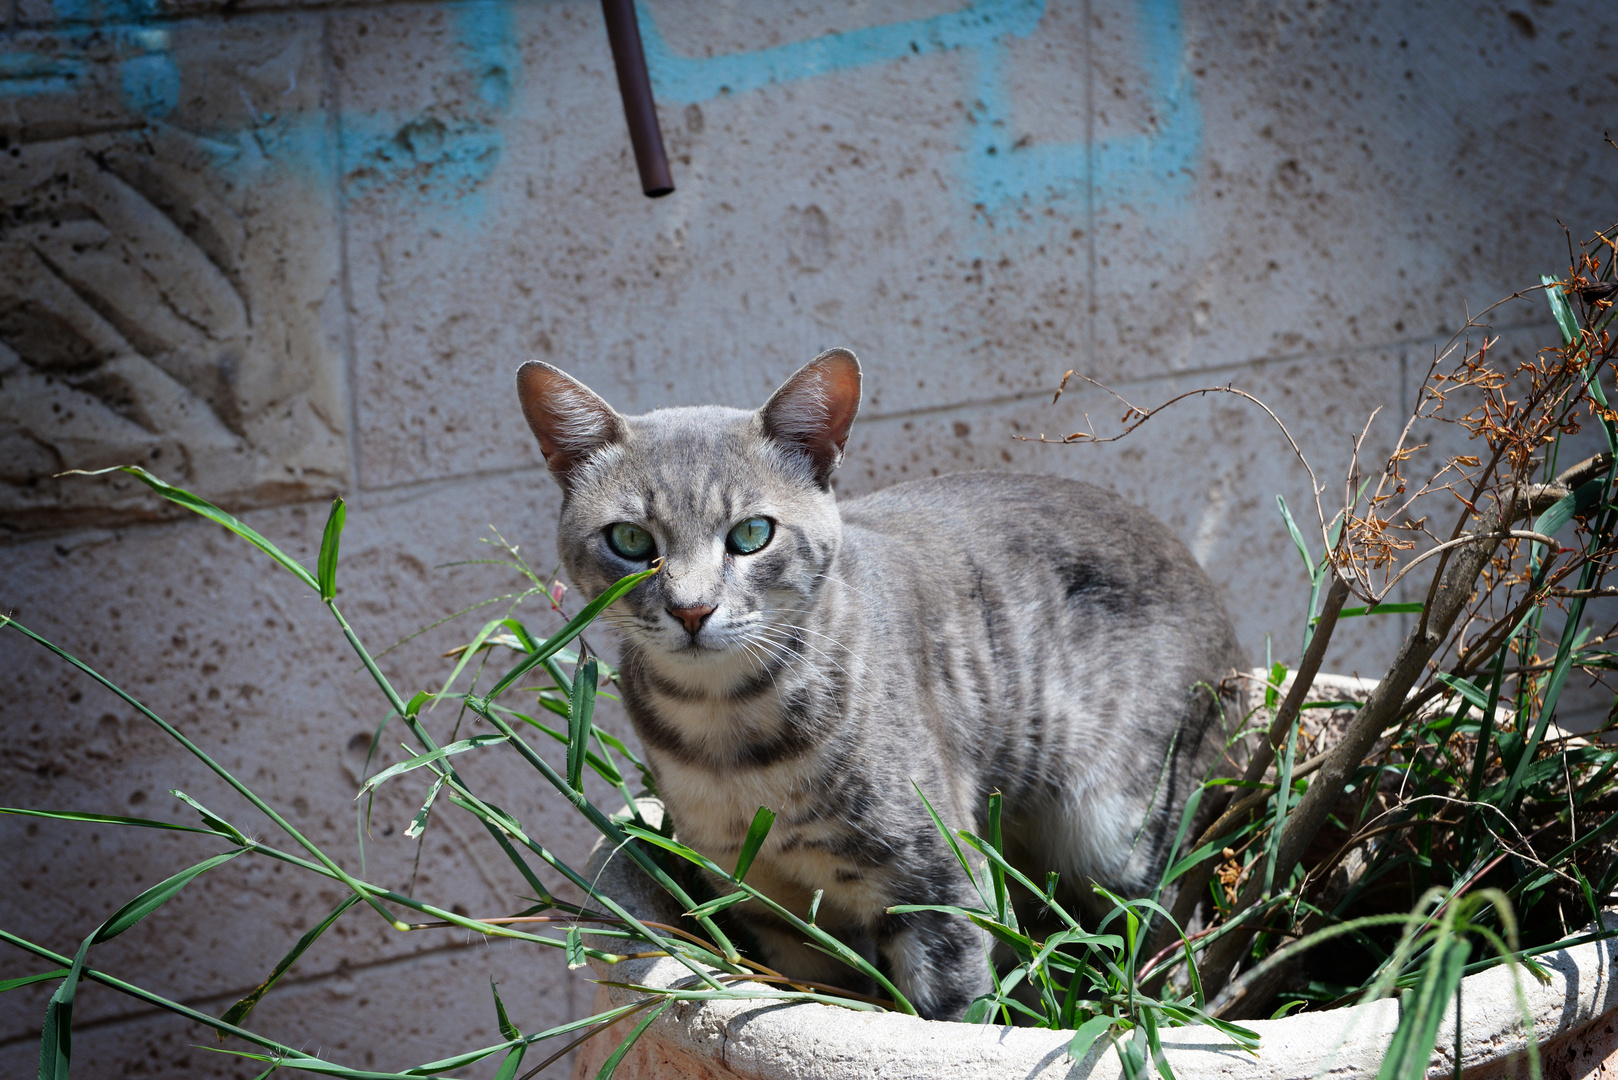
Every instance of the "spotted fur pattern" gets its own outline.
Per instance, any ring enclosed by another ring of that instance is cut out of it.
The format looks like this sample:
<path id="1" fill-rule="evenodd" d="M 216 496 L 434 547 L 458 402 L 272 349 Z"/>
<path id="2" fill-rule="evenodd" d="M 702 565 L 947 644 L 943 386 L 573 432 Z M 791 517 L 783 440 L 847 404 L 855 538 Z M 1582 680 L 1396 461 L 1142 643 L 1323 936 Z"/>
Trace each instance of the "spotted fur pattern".
<path id="1" fill-rule="evenodd" d="M 972 473 L 915 481 L 839 504 L 829 485 L 859 401 L 859 367 L 851 353 L 834 349 L 801 370 L 758 413 L 716 407 L 667 409 L 625 418 L 576 381 L 546 364 L 525 364 L 518 380 L 524 411 L 565 494 L 559 532 L 562 559 L 575 584 L 589 597 L 646 564 L 620 558 L 605 539 L 613 522 L 632 522 L 652 534 L 666 568 L 606 612 L 622 643 L 622 694 L 680 838 L 724 866 L 733 862 L 760 804 L 779 816 L 748 880 L 800 913 L 824 889 L 818 922 L 873 956 L 925 1017 L 956 1017 L 989 983 L 984 941 L 966 920 L 931 914 L 890 914 L 896 904 L 976 904 L 975 894 L 915 794 L 919 786 L 951 828 L 979 828 L 990 792 L 1004 793 L 1008 839 L 1040 881 L 1049 868 L 1073 889 L 1090 880 L 1135 895 L 1157 881 L 1185 799 L 1219 754 L 1219 709 L 1211 691 L 1241 660 L 1229 621 L 1193 557 L 1152 516 L 1093 486 L 1058 478 Z M 848 973 L 767 914 L 740 908 L 772 966 L 803 979 L 845 982 Z M 751 516 L 773 522 L 773 539 L 753 555 L 727 551 L 725 534 Z M 713 607 L 693 634 L 674 610 Z"/>

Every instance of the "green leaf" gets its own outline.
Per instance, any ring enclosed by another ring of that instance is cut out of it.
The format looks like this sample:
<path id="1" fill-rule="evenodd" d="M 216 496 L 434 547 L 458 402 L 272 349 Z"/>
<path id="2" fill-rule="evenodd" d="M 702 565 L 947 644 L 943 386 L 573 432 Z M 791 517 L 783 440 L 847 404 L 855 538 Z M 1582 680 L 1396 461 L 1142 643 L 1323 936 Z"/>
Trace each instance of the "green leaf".
<path id="1" fill-rule="evenodd" d="M 213 504 L 185 490 L 168 484 L 138 466 L 129 465 L 93 470 L 69 470 L 61 475 L 76 475 L 97 476 L 116 471 L 129 473 L 169 500 L 219 524 L 248 541 L 269 555 L 306 585 L 317 592 L 322 591 L 315 577 L 260 534 Z"/>
<path id="2" fill-rule="evenodd" d="M 523 1038 L 523 1034 L 510 1020 L 494 980 L 490 977 L 490 987 L 497 1013 L 497 1026 L 501 1034 L 508 1040 L 517 1040 Z"/>
<path id="3" fill-rule="evenodd" d="M 1010 927 L 1015 927 L 1015 915 L 1010 911 L 1005 876 L 998 864 L 990 863 L 990 874 L 999 921 Z M 994 850 L 1003 854 L 1004 850 L 1001 829 L 1002 793 L 997 790 L 988 795 L 988 832 L 987 841 Z"/>
<path id="4" fill-rule="evenodd" d="M 1469 681 L 1458 678 L 1447 673 L 1440 672 L 1436 674 L 1438 680 L 1456 691 L 1469 703 L 1477 707 L 1481 710 L 1487 710 L 1489 706 L 1489 694 L 1482 689 Z"/>
<path id="5" fill-rule="evenodd" d="M 240 845 L 251 846 L 251 841 L 235 827 L 204 806 L 199 801 L 179 789 L 171 789 L 171 794 L 197 811 L 212 832 L 228 837 Z"/>
<path id="6" fill-rule="evenodd" d="M 912 779 L 912 785 L 915 789 L 936 829 L 943 836 L 957 861 L 978 894 L 985 907 L 989 906 L 988 899 L 981 888 L 978 881 L 955 836 L 946 826 L 918 784 Z"/>
<path id="7" fill-rule="evenodd" d="M 1283 497 L 1277 493 L 1276 500 L 1287 530 L 1305 565 L 1306 573 L 1313 577 L 1316 567 L 1305 540 Z"/>
<path id="8" fill-rule="evenodd" d="M 1464 936 L 1451 933 L 1446 928 L 1439 936 L 1424 962 L 1422 980 L 1413 993 L 1404 994 L 1399 1022 L 1377 1076 L 1378 1080 L 1424 1080 L 1437 1038 L 1438 1029 L 1462 979 L 1468 951 Z"/>
<path id="9" fill-rule="evenodd" d="M 595 658 L 591 657 L 584 662 L 574 681 L 570 698 L 569 719 L 569 734 L 566 759 L 566 775 L 568 784 L 576 791 L 582 792 L 582 774 L 584 761 L 589 752 L 589 742 L 593 709 L 597 691 L 598 668 Z"/>
<path id="10" fill-rule="evenodd" d="M 419 836 L 423 832 L 434 802 L 436 798 L 448 779 L 447 776 L 440 775 L 435 779 L 423 804 L 413 817 L 403 834 L 406 838 L 413 839 Z"/>
<path id="11" fill-rule="evenodd" d="M 57 979 L 69 974 L 70 968 L 58 968 L 53 970 L 40 973 L 34 975 L 6 980 L 0 980 L 0 994 L 11 990 L 38 983 Z"/>
<path id="12" fill-rule="evenodd" d="M 1265 692 L 1265 706 L 1267 710 L 1274 711 L 1279 700 L 1279 689 L 1284 682 L 1289 669 L 1284 663 L 1277 661 L 1271 665 L 1266 681 Z"/>
<path id="13" fill-rule="evenodd" d="M 609 605 L 660 571 L 663 565 L 661 560 L 651 568 L 621 579 L 588 604 L 559 631 L 544 642 L 539 649 L 521 661 L 499 680 L 486 696 L 486 700 L 492 700 L 524 675 L 578 636 Z"/>
<path id="14" fill-rule="evenodd" d="M 1164 1080 L 1177 1080 L 1163 1050 L 1157 1024 L 1156 1012 L 1150 1008 L 1145 1008 L 1140 1011 L 1141 1031 L 1145 1035 L 1152 1060 Z"/>
<path id="15" fill-rule="evenodd" d="M 71 1018 L 76 989 L 85 964 L 87 953 L 95 938 L 93 934 L 83 941 L 66 976 L 48 1001 L 45 1019 L 42 1029 L 39 1080 L 69 1080 L 71 1053 Z"/>
<path id="16" fill-rule="evenodd" d="M 694 918 L 699 918 L 711 916 L 719 911 L 726 909 L 748 899 L 749 895 L 746 891 L 739 891 L 705 902 L 690 910 L 687 914 Z"/>
<path id="17" fill-rule="evenodd" d="M 416 716 L 419 712 L 421 707 L 428 701 L 433 699 L 434 695 L 427 691 L 420 691 L 412 697 L 406 706 L 405 716 Z"/>
<path id="18" fill-rule="evenodd" d="M 1580 337 L 1576 319 L 1557 279 L 1550 275 L 1541 275 L 1541 281 L 1545 288 L 1545 293 L 1565 345 L 1570 345 Z"/>
<path id="19" fill-rule="evenodd" d="M 527 1043 L 523 1043 L 509 1050 L 500 1067 L 493 1080 L 515 1080 L 516 1075 L 527 1050 Z"/>
<path id="20" fill-rule="evenodd" d="M 1587 482 L 1575 490 L 1560 498 L 1535 519 L 1533 531 L 1551 537 L 1575 516 L 1583 514 L 1599 504 L 1607 483 L 1606 477 L 1601 477 Z"/>
<path id="21" fill-rule="evenodd" d="M 67 975 L 49 1000 L 42 1032 L 39 1080 L 68 1080 L 71 1057 L 71 1017 L 76 991 L 90 946 L 116 936 L 137 923 L 176 894 L 196 876 L 241 854 L 246 849 L 238 849 L 211 858 L 165 880 L 145 891 L 119 909 L 82 942 Z"/>
<path id="22" fill-rule="evenodd" d="M 776 817 L 775 813 L 766 807 L 761 805 L 757 810 L 739 853 L 733 877 L 738 881 L 743 880 L 747 872 L 766 839 Z"/>
<path id="23" fill-rule="evenodd" d="M 481 747 L 506 741 L 505 734 L 483 734 L 450 744 L 395 764 L 366 780 L 356 797 L 358 799 L 387 780 L 435 761 Z"/>
<path id="24" fill-rule="evenodd" d="M 570 970 L 574 970 L 587 966 L 587 961 L 579 928 L 574 926 L 569 928 L 566 938 L 566 950 L 567 965 Z"/>
<path id="25" fill-rule="evenodd" d="M 610 1080 L 623 1058 L 648 1027 L 674 1002 L 670 1000 L 666 1000 L 648 1013 L 605 1061 L 596 1076 L 596 1080 Z"/>
<path id="26" fill-rule="evenodd" d="M 314 927 L 307 931 L 280 960 L 266 979 L 231 1007 L 221 1018 L 222 1023 L 239 1027 L 259 1002 L 287 971 L 341 915 L 362 899 L 356 894 L 351 894 L 341 902 Z M 221 1029 L 219 1036 L 222 1040 L 228 1036 Z"/>
<path id="27" fill-rule="evenodd" d="M 172 898 L 197 876 L 242 854 L 245 849 L 236 849 L 213 857 L 180 872 L 146 890 L 119 909 L 92 936 L 93 943 L 103 942 L 124 932 Z"/>
<path id="28" fill-rule="evenodd" d="M 335 579 L 340 541 L 346 516 L 345 502 L 340 496 L 335 498 L 325 527 L 317 562 L 317 584 L 323 600 L 332 600 L 335 595 Z"/>
<path id="29" fill-rule="evenodd" d="M 0 807 L 0 813 L 70 821 L 124 825 L 211 835 L 217 835 L 217 830 L 206 829 L 149 819 L 66 811 L 46 811 L 22 808 Z"/>
<path id="30" fill-rule="evenodd" d="M 619 785 L 624 783 L 624 776 L 612 763 L 592 751 L 587 751 L 585 761 L 593 770 L 610 784 Z M 537 729 L 564 746 L 568 744 L 568 735 L 528 715 L 502 707 L 498 707 L 502 713 Z M 541 704 L 565 717 L 569 706 L 553 702 L 541 697 Z M 608 735 L 599 728 L 593 728 L 592 737 L 611 746 L 616 740 Z"/>
<path id="31" fill-rule="evenodd" d="M 1418 614 L 1424 610 L 1424 604 L 1420 602 L 1411 602 L 1407 603 L 1379 603 L 1368 607 L 1360 606 L 1343 608 L 1339 613 L 1339 618 L 1346 618 L 1385 614 L 1405 613 Z M 1318 622 L 1320 616 L 1314 616 L 1311 621 Z"/>
<path id="32" fill-rule="evenodd" d="M 436 697 L 441 698 L 449 694 L 450 689 L 466 665 L 493 632 L 500 627 L 502 620 L 491 620 L 483 626 L 461 653 L 454 667 Z M 436 708 L 436 700 L 433 707 Z"/>

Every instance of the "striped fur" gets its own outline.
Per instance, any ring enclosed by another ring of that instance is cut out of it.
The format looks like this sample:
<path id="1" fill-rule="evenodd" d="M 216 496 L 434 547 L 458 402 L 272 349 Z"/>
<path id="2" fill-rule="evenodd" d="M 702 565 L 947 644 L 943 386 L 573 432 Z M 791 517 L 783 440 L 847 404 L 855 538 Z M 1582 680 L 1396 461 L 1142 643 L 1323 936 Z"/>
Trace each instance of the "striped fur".
<path id="1" fill-rule="evenodd" d="M 769 806 L 779 818 L 748 879 L 790 908 L 805 912 L 815 890 L 825 890 L 818 921 L 875 956 L 924 1016 L 955 1018 L 988 983 L 984 941 L 964 919 L 888 912 L 895 904 L 976 904 L 976 897 L 915 794 L 919 785 L 951 828 L 979 828 L 990 792 L 1005 794 L 1008 840 L 1038 880 L 1054 869 L 1073 891 L 1091 880 L 1127 894 L 1148 890 L 1160 872 L 1186 797 L 1215 761 L 1222 743 L 1213 691 L 1241 659 L 1229 621 L 1189 552 L 1149 515 L 1090 485 L 1055 478 L 973 473 L 912 482 L 839 504 L 828 484 L 858 403 L 858 362 L 837 349 L 804 368 L 758 413 L 712 407 L 667 409 L 625 418 L 556 369 L 529 363 L 519 378 L 525 412 L 544 446 L 566 446 L 550 464 L 565 493 L 559 533 L 563 561 L 575 584 L 590 597 L 641 565 L 619 558 L 605 541 L 609 525 L 626 520 L 651 532 L 668 566 L 606 613 L 622 640 L 622 694 L 680 838 L 725 866 L 734 861 L 756 807 Z M 765 913 L 741 909 L 771 965 L 801 978 L 846 982 L 847 969 L 806 947 Z M 735 524 L 755 515 L 774 521 L 774 539 L 754 555 L 729 554 L 723 538 Z M 715 609 L 694 635 L 670 611 L 701 605 Z M 566 420 L 565 439 L 541 427 L 547 414 Z M 578 446 L 579 431 L 605 433 L 594 446 Z M 548 394 L 564 396 L 563 409 L 546 408 Z"/>

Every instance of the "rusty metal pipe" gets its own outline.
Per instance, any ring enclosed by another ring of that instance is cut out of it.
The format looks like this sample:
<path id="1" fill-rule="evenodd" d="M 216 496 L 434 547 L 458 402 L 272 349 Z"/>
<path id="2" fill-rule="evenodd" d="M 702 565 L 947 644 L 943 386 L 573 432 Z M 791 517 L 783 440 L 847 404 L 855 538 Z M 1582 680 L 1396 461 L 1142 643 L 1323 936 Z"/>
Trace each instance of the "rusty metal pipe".
<path id="1" fill-rule="evenodd" d="M 602 7 L 624 107 L 627 124 L 644 194 L 652 199 L 675 191 L 655 109 L 633 0 L 602 0 Z"/>

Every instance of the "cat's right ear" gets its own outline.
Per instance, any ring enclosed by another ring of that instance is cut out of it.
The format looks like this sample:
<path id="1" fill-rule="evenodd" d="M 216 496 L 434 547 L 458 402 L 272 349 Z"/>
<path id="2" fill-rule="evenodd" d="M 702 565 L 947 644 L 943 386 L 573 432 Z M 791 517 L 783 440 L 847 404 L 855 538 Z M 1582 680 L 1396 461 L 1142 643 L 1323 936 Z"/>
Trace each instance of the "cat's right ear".
<path id="1" fill-rule="evenodd" d="M 604 400 L 579 381 L 550 365 L 536 360 L 523 363 L 517 373 L 517 389 L 524 417 L 537 439 L 551 473 L 565 489 L 574 470 L 596 451 L 620 439 L 623 433 L 622 417 Z"/>
<path id="2" fill-rule="evenodd" d="M 848 349 L 834 348 L 822 353 L 789 378 L 759 411 L 766 435 L 806 455 L 814 467 L 815 478 L 822 488 L 828 486 L 831 475 L 841 460 L 843 451 L 860 403 L 862 374 L 857 358 Z"/>

